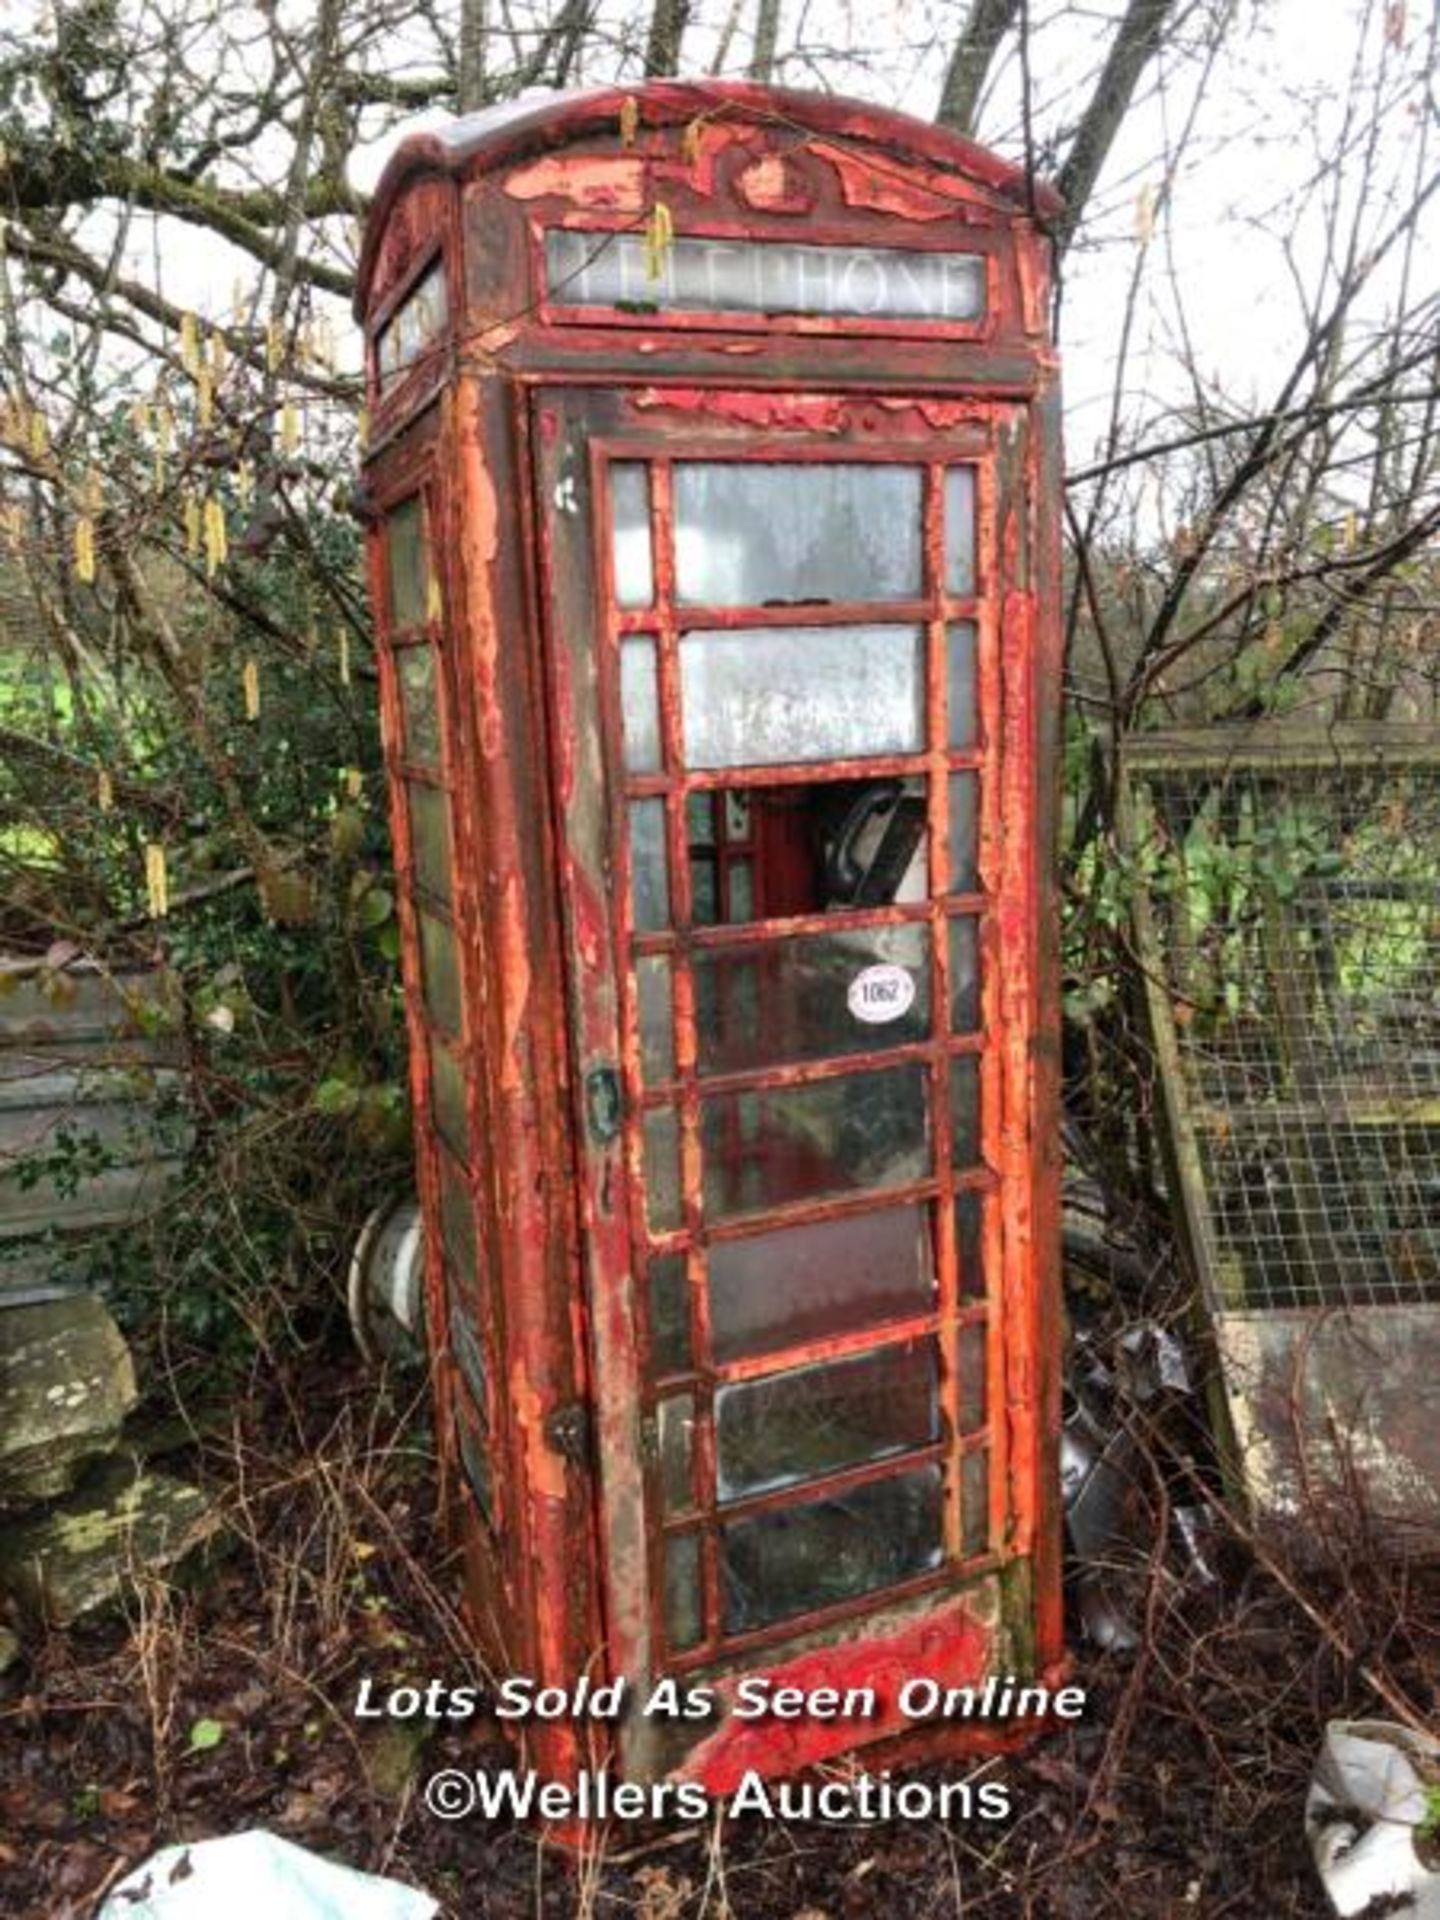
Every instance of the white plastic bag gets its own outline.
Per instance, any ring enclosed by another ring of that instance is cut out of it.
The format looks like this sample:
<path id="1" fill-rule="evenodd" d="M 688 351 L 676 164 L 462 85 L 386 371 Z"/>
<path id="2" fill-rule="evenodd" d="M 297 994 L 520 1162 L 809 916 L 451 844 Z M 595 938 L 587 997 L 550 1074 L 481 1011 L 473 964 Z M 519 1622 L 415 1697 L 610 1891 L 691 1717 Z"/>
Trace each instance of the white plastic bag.
<path id="1" fill-rule="evenodd" d="M 95 1920 L 253 1920 L 260 1914 L 267 1920 L 431 1920 L 438 1905 L 429 1895 L 395 1881 L 366 1874 L 330 1861 L 261 1829 L 162 1849 L 112 1889 Z"/>
<path id="2" fill-rule="evenodd" d="M 1396 1724 L 1374 1721 L 1330 1722 L 1306 1802 L 1307 1834 L 1319 1874 L 1336 1912 L 1342 1916 L 1361 1915 L 1376 1898 L 1406 1898 L 1405 1912 L 1415 1920 L 1440 1920 L 1440 1874 L 1425 1865 L 1415 1850 L 1415 1836 L 1432 1803 L 1425 1783 L 1440 1774 L 1440 1744 Z"/>

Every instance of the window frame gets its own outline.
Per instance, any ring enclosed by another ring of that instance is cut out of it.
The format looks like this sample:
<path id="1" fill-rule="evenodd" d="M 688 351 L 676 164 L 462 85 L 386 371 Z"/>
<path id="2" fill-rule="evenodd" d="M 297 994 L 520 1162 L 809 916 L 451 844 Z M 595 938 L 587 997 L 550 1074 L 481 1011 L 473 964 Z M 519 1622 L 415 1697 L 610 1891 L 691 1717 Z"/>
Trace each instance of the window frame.
<path id="1" fill-rule="evenodd" d="M 643 1347 L 642 1421 L 654 1456 L 662 1403 L 685 1394 L 696 1409 L 691 1458 L 698 1506 L 672 1514 L 651 1478 L 651 1617 L 668 1668 L 681 1672 L 782 1642 L 810 1629 L 998 1566 L 1002 1451 L 994 1421 L 966 1423 L 956 1383 L 956 1344 L 982 1327 L 991 1406 L 997 1402 L 1001 1346 L 998 1154 L 999 1073 L 995 846 L 999 748 L 998 557 L 987 538 L 997 483 L 994 451 L 892 440 L 834 445 L 799 440 L 689 445 L 678 435 L 661 446 L 600 438 L 591 443 L 591 493 L 602 689 L 611 738 L 621 741 L 619 647 L 630 634 L 654 636 L 662 760 L 658 771 L 630 773 L 616 752 L 615 912 L 623 1058 L 639 1059 L 636 960 L 670 956 L 674 1070 L 669 1081 L 627 1085 L 634 1166 L 642 1169 L 645 1120 L 669 1108 L 680 1136 L 680 1225 L 654 1230 L 646 1223 L 644 1177 L 631 1182 L 631 1234 L 637 1263 L 677 1255 L 686 1262 L 691 1306 L 688 1368 L 661 1374 L 650 1367 L 649 1289 L 637 1304 Z M 874 1208 L 874 1193 L 807 1200 L 714 1221 L 697 1201 L 701 1098 L 840 1078 L 912 1061 L 926 1067 L 932 1161 L 926 1178 L 884 1189 L 884 1204 L 919 1206 L 937 1278 L 931 1309 L 722 1363 L 711 1353 L 706 1292 L 709 1244 Z M 679 602 L 674 576 L 673 471 L 693 459 L 751 464 L 880 463 L 922 467 L 924 591 L 917 601 L 719 608 Z M 690 628 L 900 623 L 910 616 L 923 627 L 926 717 L 919 751 L 911 754 L 706 770 L 688 768 L 678 701 L 679 641 Z M 917 776 L 925 782 L 931 884 L 923 901 L 701 926 L 691 916 L 688 813 L 692 794 L 711 794 L 718 818 L 726 792 L 822 781 L 838 774 Z M 690 953 L 715 947 L 765 944 L 783 936 L 918 923 L 931 924 L 931 1024 L 925 1040 L 863 1053 L 702 1078 L 684 1027 L 695 1018 Z M 728 1384 L 925 1338 L 935 1342 L 943 1387 L 938 1437 L 929 1445 L 721 1504 L 716 1473 L 715 1395 Z M 891 1586 L 733 1634 L 723 1625 L 723 1528 L 755 1513 L 798 1507 L 936 1464 L 946 1469 L 941 1565 Z M 638 460 L 649 466 L 653 600 L 648 608 L 620 609 L 614 596 L 608 466 Z M 630 866 L 625 814 L 634 799 L 660 800 L 666 809 L 668 922 L 662 930 L 636 931 L 630 920 Z M 685 1647 L 666 1645 L 666 1562 L 672 1539 L 698 1534 L 703 1632 Z M 956 895 L 941 868 L 950 776 L 978 781 L 977 856 L 983 865 L 972 890 Z M 949 590 L 944 518 L 947 469 L 973 468 L 973 578 L 963 595 Z M 948 745 L 949 629 L 964 620 L 975 626 L 976 729 L 972 745 Z M 980 1016 L 969 1033 L 949 1031 L 949 922 L 973 919 L 980 970 Z M 977 1163 L 953 1169 L 948 1084 L 956 1061 L 977 1063 Z M 956 1200 L 973 1192 L 981 1205 L 986 1292 L 961 1296 L 956 1257 Z M 961 1482 L 973 1508 L 981 1456 L 989 1503 L 983 1517 L 961 1512 Z"/>

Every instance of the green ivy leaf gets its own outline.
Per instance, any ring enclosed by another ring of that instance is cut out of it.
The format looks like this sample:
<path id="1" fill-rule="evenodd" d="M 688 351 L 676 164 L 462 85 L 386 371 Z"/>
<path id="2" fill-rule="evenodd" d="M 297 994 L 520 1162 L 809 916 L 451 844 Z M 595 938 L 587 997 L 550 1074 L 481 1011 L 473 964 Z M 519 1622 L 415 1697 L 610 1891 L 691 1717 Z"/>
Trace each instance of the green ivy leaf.
<path id="1" fill-rule="evenodd" d="M 210 1750 L 218 1746 L 224 1738 L 226 1728 L 218 1721 L 211 1718 L 199 1718 L 192 1724 L 189 1734 L 189 1749 L 193 1752 L 202 1752 Z"/>
<path id="2" fill-rule="evenodd" d="M 359 903 L 358 916 L 361 925 L 367 928 L 376 928 L 388 921 L 393 913 L 394 901 L 390 892 L 382 887 L 371 887 L 364 895 Z"/>
<path id="3" fill-rule="evenodd" d="M 316 1110 L 324 1114 L 339 1115 L 353 1112 L 360 1098 L 360 1093 L 356 1086 L 342 1079 L 330 1078 L 323 1081 L 316 1087 L 313 1097 L 313 1104 Z"/>

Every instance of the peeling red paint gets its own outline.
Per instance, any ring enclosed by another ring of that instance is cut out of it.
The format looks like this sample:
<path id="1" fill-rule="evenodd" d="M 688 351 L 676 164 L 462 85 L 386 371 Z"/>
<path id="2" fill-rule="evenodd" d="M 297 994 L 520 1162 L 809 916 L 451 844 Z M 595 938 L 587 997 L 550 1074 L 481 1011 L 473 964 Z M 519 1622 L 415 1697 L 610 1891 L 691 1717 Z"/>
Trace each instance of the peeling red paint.
<path id="1" fill-rule="evenodd" d="M 394 219 L 388 225 L 373 264 L 370 296 L 372 313 L 379 316 L 381 325 L 388 305 L 399 296 L 421 262 L 434 247 L 437 232 L 444 226 L 448 210 L 448 189 L 440 180 L 421 181 L 396 207 Z"/>
<path id="2" fill-rule="evenodd" d="M 548 1445 L 544 1431 L 545 1401 L 530 1381 L 518 1360 L 509 1373 L 509 1390 L 512 1413 L 525 1450 L 530 1491 L 543 1497 L 563 1499 L 566 1491 L 566 1476 L 563 1458 Z"/>
<path id="3" fill-rule="evenodd" d="M 519 1045 L 528 1020 L 530 975 L 526 918 L 519 877 L 511 873 L 506 880 L 500 909 L 501 917 L 497 946 L 500 964 L 505 969 L 508 988 L 504 1047 L 500 1064 L 500 1086 L 506 1091 L 514 1091 L 522 1084 L 524 1071 L 519 1055 Z"/>
<path id="4" fill-rule="evenodd" d="M 1016 267 L 1019 281 L 1023 324 L 1027 333 L 1041 340 L 1047 335 L 1051 282 L 1047 249 L 1040 246 L 1026 246 L 1016 250 Z"/>
<path id="5" fill-rule="evenodd" d="M 810 212 L 815 197 L 806 188 L 782 154 L 770 153 L 760 157 L 736 177 L 735 190 L 745 205 L 758 210 L 800 215 Z"/>
<path id="6" fill-rule="evenodd" d="M 945 400 L 904 398 L 900 399 L 884 396 L 876 401 L 877 406 L 891 412 L 899 411 L 912 412 L 928 426 L 940 431 L 952 430 L 961 426 L 983 424 L 988 420 L 992 408 L 980 399 Z"/>
<path id="7" fill-rule="evenodd" d="M 896 215 L 908 221 L 929 222 L 962 218 L 975 210 L 994 208 L 993 196 L 977 194 L 974 185 L 955 174 L 903 168 L 887 157 L 827 145 L 819 149 L 839 177 L 842 195 L 848 206 Z"/>
<path id="8" fill-rule="evenodd" d="M 646 162 L 636 156 L 552 155 L 507 175 L 504 190 L 511 198 L 524 202 L 552 198 L 577 208 L 640 212 L 646 204 Z"/>
<path id="9" fill-rule="evenodd" d="M 677 180 L 692 169 L 682 146 L 685 127 L 699 124 L 701 159 L 723 145 L 767 129 L 781 142 L 792 142 L 797 128 L 841 151 L 879 150 L 898 173 L 919 170 L 965 177 L 1011 210 L 1026 209 L 1033 191 L 1037 214 L 1046 219 L 1061 211 L 1061 200 L 1045 183 L 1030 184 L 1023 170 L 944 128 L 869 104 L 832 96 L 719 81 L 661 82 L 638 89 L 603 87 L 516 106 L 507 115 L 477 115 L 468 138 L 463 123 L 444 134 L 420 133 L 406 140 L 388 164 L 375 196 L 358 278 L 357 308 L 369 309 L 376 252 L 396 206 L 415 179 L 429 173 L 470 176 L 504 168 L 543 149 L 614 140 L 628 101 L 641 98 L 646 137 L 668 130 Z"/>
<path id="10" fill-rule="evenodd" d="M 932 1677 L 943 1687 L 974 1686 L 984 1681 L 993 1644 L 991 1632 L 963 1602 L 940 1608 L 892 1632 L 868 1635 L 812 1651 L 770 1667 L 765 1677 L 772 1688 L 793 1687 L 812 1694 L 815 1689 L 875 1689 L 877 1713 L 862 1723 L 866 1742 L 895 1735 L 909 1726 L 898 1705 L 904 1684 L 919 1677 Z M 678 1776 L 701 1781 L 712 1795 L 732 1792 L 748 1770 L 767 1775 L 797 1773 L 855 1747 L 857 1728 L 854 1718 L 784 1720 L 768 1717 L 744 1721 L 730 1717 L 687 1755 Z M 723 1710 L 733 1705 L 738 1680 L 725 1677 L 714 1686 Z"/>
<path id="11" fill-rule="evenodd" d="M 654 179 L 685 188 L 703 201 L 716 193 L 718 168 L 731 149 L 748 141 L 752 130 L 740 122 L 698 114 L 683 130 L 678 152 L 672 135 L 654 135 Z"/>
<path id="12" fill-rule="evenodd" d="M 826 433 L 837 431 L 842 421 L 845 403 L 836 397 L 807 394 L 778 394 L 766 392 L 728 392 L 702 388 L 647 388 L 635 392 L 631 402 L 638 412 L 665 412 L 703 416 L 768 428 L 807 428 Z"/>

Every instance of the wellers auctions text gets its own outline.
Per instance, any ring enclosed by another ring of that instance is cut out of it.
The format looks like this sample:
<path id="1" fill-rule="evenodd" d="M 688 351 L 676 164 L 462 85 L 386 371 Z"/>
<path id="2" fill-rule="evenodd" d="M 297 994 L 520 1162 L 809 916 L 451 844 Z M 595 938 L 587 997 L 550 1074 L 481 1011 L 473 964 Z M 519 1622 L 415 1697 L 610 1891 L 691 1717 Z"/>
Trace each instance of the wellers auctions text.
<path id="1" fill-rule="evenodd" d="M 839 1822 L 900 1819 L 1005 1820 L 1012 1811 L 1009 1787 L 1000 1780 L 893 1780 L 888 1771 L 823 1780 L 770 1779 L 748 1769 L 728 1793 L 716 1795 L 696 1779 L 643 1783 L 618 1779 L 604 1772 L 582 1772 L 573 1783 L 542 1779 L 532 1771 L 468 1771 L 455 1768 L 433 1774 L 422 1789 L 425 1806 L 434 1817 L 449 1822 L 471 1818 L 580 1822 L 656 1820 L 702 1821 L 717 1811 L 729 1819 L 748 1815 L 768 1820 Z"/>
<path id="2" fill-rule="evenodd" d="M 874 1687 L 790 1686 L 763 1675 L 748 1675 L 723 1688 L 666 1677 L 639 1691 L 622 1678 L 601 1683 L 584 1676 L 571 1687 L 543 1686 L 526 1676 L 509 1676 L 490 1688 L 439 1681 L 380 1689 L 367 1675 L 360 1682 L 354 1711 L 356 1718 L 466 1722 L 484 1714 L 508 1722 L 576 1720 L 617 1721 L 633 1710 L 646 1718 L 703 1722 L 724 1713 L 738 1720 L 868 1720 L 889 1712 L 908 1720 L 1005 1720 L 1046 1717 L 1075 1721 L 1085 1712 L 1085 1692 L 1078 1686 L 1051 1688 L 993 1674 L 978 1686 L 950 1686 L 922 1673 L 905 1679 L 890 1693 Z"/>

